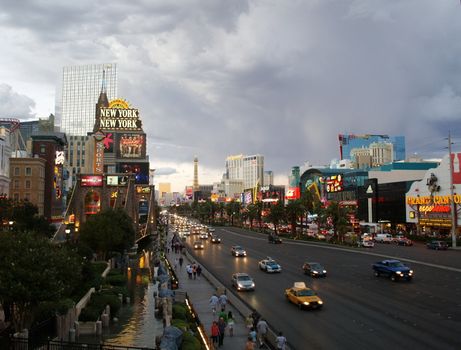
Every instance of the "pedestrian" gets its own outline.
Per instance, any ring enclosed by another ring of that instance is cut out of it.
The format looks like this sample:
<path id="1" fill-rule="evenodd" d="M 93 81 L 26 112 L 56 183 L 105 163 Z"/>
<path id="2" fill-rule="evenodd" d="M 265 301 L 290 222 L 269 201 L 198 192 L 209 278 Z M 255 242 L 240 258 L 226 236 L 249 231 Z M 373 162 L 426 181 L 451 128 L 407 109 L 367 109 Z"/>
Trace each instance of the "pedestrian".
<path id="1" fill-rule="evenodd" d="M 219 303 L 222 311 L 225 311 L 226 306 L 228 299 L 225 293 L 223 292 L 219 297 Z"/>
<path id="2" fill-rule="evenodd" d="M 192 279 L 192 268 L 190 264 L 189 263 L 186 267 L 186 271 L 188 275 L 188 278 L 191 279 Z"/>
<path id="3" fill-rule="evenodd" d="M 278 350 L 285 350 L 286 348 L 287 340 L 281 331 L 280 331 L 277 336 L 275 341 Z"/>
<path id="4" fill-rule="evenodd" d="M 181 270 L 184 261 L 183 257 L 181 256 L 179 259 L 179 264 Z"/>
<path id="5" fill-rule="evenodd" d="M 233 337 L 233 329 L 235 322 L 235 321 L 233 317 L 232 311 L 229 311 L 227 317 L 227 326 L 228 324 L 229 333 L 230 337 Z"/>
<path id="6" fill-rule="evenodd" d="M 194 262 L 192 266 L 193 279 L 195 280 L 197 275 L 197 264 Z"/>
<path id="7" fill-rule="evenodd" d="M 226 328 L 226 324 L 223 318 L 221 316 L 218 321 L 219 335 L 218 346 L 222 346 L 223 344 L 224 337 Z"/>
<path id="8" fill-rule="evenodd" d="M 215 292 L 211 297 L 209 301 L 210 305 L 212 309 L 213 315 L 217 314 L 216 313 L 216 310 L 219 303 L 219 299 L 216 294 Z"/>
<path id="9" fill-rule="evenodd" d="M 175 258 L 174 261 L 174 270 L 177 270 L 179 261 L 178 258 Z"/>
<path id="10" fill-rule="evenodd" d="M 268 325 L 266 321 L 262 318 L 261 317 L 257 324 L 257 334 L 259 345 L 259 347 L 261 347 L 265 344 L 266 340 L 267 333 L 268 329 Z"/>
<path id="11" fill-rule="evenodd" d="M 202 270 L 202 267 L 199 265 L 197 265 L 196 274 L 197 272 L 197 277 L 200 278 Z"/>
<path id="12" fill-rule="evenodd" d="M 245 350 L 253 350 L 255 349 L 254 344 L 252 340 L 251 336 L 248 336 L 247 341 L 245 345 Z"/>
<path id="13" fill-rule="evenodd" d="M 245 319 L 245 324 L 247 329 L 250 330 L 253 325 L 253 321 L 252 314 L 249 314 Z"/>
<path id="14" fill-rule="evenodd" d="M 219 329 L 218 325 L 216 321 L 213 321 L 211 328 L 211 337 L 213 345 L 215 345 L 218 343 L 219 333 Z"/>
<path id="15" fill-rule="evenodd" d="M 227 325 L 228 321 L 228 315 L 223 309 L 218 315 L 218 319 L 222 317 L 226 323 Z"/>
<path id="16" fill-rule="evenodd" d="M 257 333 L 255 329 L 255 328 L 252 327 L 250 330 L 249 334 L 248 334 L 251 338 L 253 343 L 256 344 L 257 338 Z"/>
<path id="17" fill-rule="evenodd" d="M 256 329 L 257 328 L 257 324 L 261 316 L 260 315 L 255 309 L 252 314 L 253 322 L 253 323 L 252 327 Z"/>

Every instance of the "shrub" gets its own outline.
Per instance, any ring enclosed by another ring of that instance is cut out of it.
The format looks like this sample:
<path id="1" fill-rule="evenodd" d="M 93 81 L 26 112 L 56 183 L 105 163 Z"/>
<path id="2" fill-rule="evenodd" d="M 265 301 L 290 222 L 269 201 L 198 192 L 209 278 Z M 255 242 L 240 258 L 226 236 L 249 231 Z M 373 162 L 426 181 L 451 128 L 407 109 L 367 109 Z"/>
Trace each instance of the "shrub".
<path id="1" fill-rule="evenodd" d="M 121 286 L 126 285 L 127 281 L 126 277 L 122 275 L 116 274 L 118 275 L 113 274 L 115 275 L 108 275 L 105 280 L 105 282 L 111 285 L 117 286 Z"/>
<path id="2" fill-rule="evenodd" d="M 87 322 L 91 321 L 93 322 L 97 321 L 101 313 L 96 307 L 92 307 L 88 305 L 81 311 L 79 318 L 79 321 L 83 322 Z"/>
<path id="3" fill-rule="evenodd" d="M 188 320 L 187 314 L 188 312 L 186 305 L 182 303 L 177 303 L 173 304 L 173 315 L 172 315 L 174 319 Z"/>
<path id="4" fill-rule="evenodd" d="M 198 350 L 202 349 L 202 346 L 200 340 L 192 334 L 188 332 L 184 332 L 183 335 L 183 340 L 181 344 L 181 350 Z"/>

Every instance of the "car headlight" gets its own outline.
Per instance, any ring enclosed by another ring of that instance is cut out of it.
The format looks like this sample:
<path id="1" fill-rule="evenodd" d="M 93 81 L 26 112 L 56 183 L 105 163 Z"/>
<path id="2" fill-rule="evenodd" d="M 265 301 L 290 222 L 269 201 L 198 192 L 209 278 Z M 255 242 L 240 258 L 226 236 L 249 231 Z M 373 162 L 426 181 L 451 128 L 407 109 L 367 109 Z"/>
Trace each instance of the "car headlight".
<path id="1" fill-rule="evenodd" d="M 322 305 L 323 303 L 324 302 L 320 300 L 319 299 L 318 304 Z"/>
<path id="2" fill-rule="evenodd" d="M 401 275 L 403 273 L 400 271 L 396 271 L 396 274 Z"/>
<path id="3" fill-rule="evenodd" d="M 303 304 L 307 306 L 310 305 L 309 302 L 303 302 Z"/>
<path id="4" fill-rule="evenodd" d="M 413 270 L 410 270 L 409 273 L 411 276 L 413 274 Z"/>
<path id="5" fill-rule="evenodd" d="M 323 270 L 323 273 L 326 274 L 328 272 L 325 270 Z"/>
<path id="6" fill-rule="evenodd" d="M 251 284 L 251 287 L 255 287 L 255 283 L 253 281 Z"/>
<path id="7" fill-rule="evenodd" d="M 318 272 L 317 271 L 313 271 L 314 274 L 318 274 Z"/>

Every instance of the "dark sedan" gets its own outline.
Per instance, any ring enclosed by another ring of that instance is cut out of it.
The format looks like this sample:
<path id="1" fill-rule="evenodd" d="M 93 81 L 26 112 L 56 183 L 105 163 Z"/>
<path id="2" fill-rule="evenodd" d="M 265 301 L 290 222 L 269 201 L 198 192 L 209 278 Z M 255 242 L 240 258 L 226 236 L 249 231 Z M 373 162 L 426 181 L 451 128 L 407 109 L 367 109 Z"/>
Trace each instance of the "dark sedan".
<path id="1" fill-rule="evenodd" d="M 413 271 L 407 266 L 398 260 L 384 260 L 375 263 L 372 267 L 374 271 L 375 276 L 378 277 L 382 275 L 389 277 L 392 281 L 396 281 L 400 279 L 411 280 L 413 277 Z"/>
<path id="2" fill-rule="evenodd" d="M 316 262 L 305 262 L 302 267 L 303 270 L 305 274 L 309 274 L 313 277 L 325 277 L 327 276 L 327 272 L 326 270 L 320 263 Z"/>
<path id="3" fill-rule="evenodd" d="M 448 249 L 448 245 L 446 242 L 442 241 L 432 241 L 427 243 L 427 248 L 437 250 L 446 250 Z"/>

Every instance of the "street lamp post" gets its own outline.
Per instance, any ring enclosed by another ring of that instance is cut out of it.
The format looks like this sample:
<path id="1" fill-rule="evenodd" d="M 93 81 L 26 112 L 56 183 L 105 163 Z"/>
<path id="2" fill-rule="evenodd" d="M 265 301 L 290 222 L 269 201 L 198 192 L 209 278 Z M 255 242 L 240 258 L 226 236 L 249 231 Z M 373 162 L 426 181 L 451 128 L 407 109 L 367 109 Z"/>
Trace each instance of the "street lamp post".
<path id="1" fill-rule="evenodd" d="M 457 244 L 456 239 L 456 216 L 454 198 L 453 172 L 452 156 L 451 147 L 451 138 L 450 133 L 449 131 L 448 140 L 448 147 L 449 155 L 448 159 L 449 163 L 450 187 L 450 194 L 451 200 L 450 200 L 451 222 L 451 229 L 452 247 L 455 248 Z"/>

